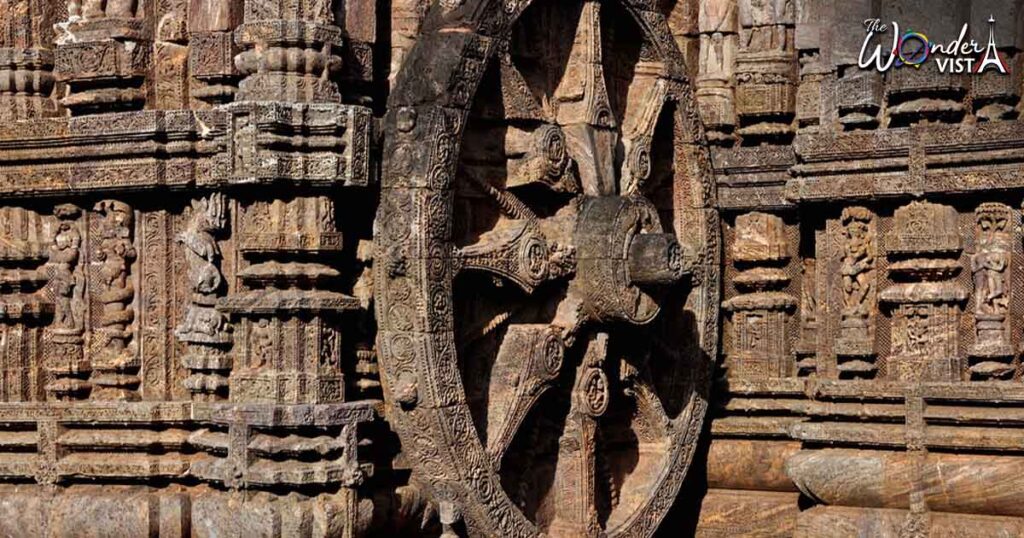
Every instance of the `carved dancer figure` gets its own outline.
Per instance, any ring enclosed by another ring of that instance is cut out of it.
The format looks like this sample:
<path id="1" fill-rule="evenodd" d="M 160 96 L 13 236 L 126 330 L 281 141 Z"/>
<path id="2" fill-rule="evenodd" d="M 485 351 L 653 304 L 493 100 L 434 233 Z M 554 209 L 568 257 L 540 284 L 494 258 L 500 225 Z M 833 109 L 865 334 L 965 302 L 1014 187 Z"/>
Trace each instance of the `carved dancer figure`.
<path id="1" fill-rule="evenodd" d="M 869 225 L 869 216 L 862 215 L 851 211 L 847 219 L 844 235 L 846 239 L 845 254 L 842 261 L 841 272 L 843 279 L 844 303 L 844 316 L 855 316 L 866 317 L 868 313 L 867 300 L 873 286 L 873 275 L 871 271 L 874 267 L 875 259 L 871 252 L 871 241 Z"/>
<path id="2" fill-rule="evenodd" d="M 1008 261 L 1002 252 L 997 251 L 980 252 L 974 255 L 971 262 L 974 275 L 976 297 L 979 312 L 992 314 L 1004 313 L 1008 305 L 1008 299 L 1005 294 L 1003 279 L 1003 274 L 1007 267 Z"/>
<path id="3" fill-rule="evenodd" d="M 83 301 L 84 280 L 78 267 L 82 240 L 80 232 L 72 219 L 78 216 L 80 209 L 70 204 L 56 207 L 55 213 L 60 220 L 53 242 L 49 248 L 49 262 L 52 273 L 50 285 L 55 301 L 55 311 L 54 324 L 56 328 L 65 331 L 81 331 L 83 327 L 84 299 Z"/>
<path id="4" fill-rule="evenodd" d="M 1008 302 L 1004 282 L 1004 275 L 1009 264 L 1009 253 L 1007 249 L 1008 235 L 1006 230 L 1008 219 L 1006 213 L 1009 208 L 997 207 L 1001 204 L 985 204 L 978 209 L 977 220 L 978 252 L 972 256 L 971 266 L 974 277 L 977 311 L 986 314 L 1005 314 L 1008 308 Z"/>
<path id="5" fill-rule="evenodd" d="M 971 366 L 971 372 L 982 379 L 1005 377 L 1014 371 L 1010 361 L 1014 352 L 1009 339 L 1010 332 L 1009 323 L 1011 255 L 1010 250 L 1011 240 L 1010 223 L 1013 210 L 1008 206 L 998 203 L 982 203 L 975 212 L 975 224 L 976 250 L 970 259 L 974 286 L 975 343 L 970 355 L 981 360 Z"/>

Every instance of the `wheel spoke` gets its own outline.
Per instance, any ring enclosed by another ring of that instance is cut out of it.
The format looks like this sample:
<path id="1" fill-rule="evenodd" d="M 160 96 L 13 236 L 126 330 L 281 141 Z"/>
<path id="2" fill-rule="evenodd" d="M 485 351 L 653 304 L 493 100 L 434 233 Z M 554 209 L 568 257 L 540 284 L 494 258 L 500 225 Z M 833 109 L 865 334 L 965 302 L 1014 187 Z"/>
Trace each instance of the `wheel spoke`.
<path id="1" fill-rule="evenodd" d="M 497 467 L 526 417 L 540 398 L 552 385 L 561 371 L 564 352 L 561 336 L 556 328 L 541 324 L 517 324 L 509 326 L 496 358 L 489 384 L 488 403 L 487 451 Z"/>
<path id="2" fill-rule="evenodd" d="M 608 334 L 598 332 L 588 341 L 586 351 L 576 373 L 569 413 L 565 425 L 565 429 L 559 441 L 559 450 L 555 479 L 558 513 L 549 530 L 550 536 L 597 536 L 600 532 L 597 508 L 596 449 L 597 420 L 607 409 L 609 394 L 608 380 L 602 368 L 607 354 Z"/>

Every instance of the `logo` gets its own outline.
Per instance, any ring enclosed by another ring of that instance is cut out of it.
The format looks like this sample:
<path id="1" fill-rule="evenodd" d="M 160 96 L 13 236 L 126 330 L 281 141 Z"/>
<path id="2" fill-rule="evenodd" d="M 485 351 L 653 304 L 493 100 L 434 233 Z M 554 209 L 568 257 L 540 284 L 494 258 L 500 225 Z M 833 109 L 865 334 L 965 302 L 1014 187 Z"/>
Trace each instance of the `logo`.
<path id="1" fill-rule="evenodd" d="M 875 36 L 887 33 L 890 28 L 878 19 L 868 19 L 863 22 L 867 34 L 861 48 L 858 64 L 860 68 L 865 69 L 872 66 L 880 72 L 907 66 L 919 68 L 930 60 L 934 61 L 940 73 L 969 73 L 980 74 L 993 69 L 1002 74 L 1008 74 L 1007 65 L 996 44 L 994 23 L 995 19 L 991 14 L 988 20 L 989 34 L 987 46 L 983 47 L 973 39 L 967 40 L 970 23 L 964 23 L 958 37 L 948 42 L 930 39 L 924 32 L 908 29 L 902 32 L 898 23 L 893 20 L 891 46 L 886 53 L 884 44 L 875 45 L 873 50 L 869 55 L 868 51 Z"/>

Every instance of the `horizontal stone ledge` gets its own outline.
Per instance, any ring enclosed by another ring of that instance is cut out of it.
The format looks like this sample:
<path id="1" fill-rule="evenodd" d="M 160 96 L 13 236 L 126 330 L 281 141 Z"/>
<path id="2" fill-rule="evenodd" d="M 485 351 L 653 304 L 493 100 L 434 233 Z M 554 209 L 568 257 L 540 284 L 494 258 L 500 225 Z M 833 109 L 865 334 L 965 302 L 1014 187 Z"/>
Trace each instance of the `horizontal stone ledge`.
<path id="1" fill-rule="evenodd" d="M 882 538 L 895 538 L 906 535 L 902 530 L 916 518 L 920 520 L 922 529 L 920 536 L 942 537 L 953 536 L 986 536 L 1019 536 L 1024 534 L 1024 519 L 1016 518 L 930 512 L 926 514 L 912 514 L 908 510 L 819 506 L 799 513 L 793 538 L 819 538 L 825 536 L 832 538 L 859 538 L 867 536 Z"/>
<path id="2" fill-rule="evenodd" d="M 129 112 L 25 121 L 0 125 L 0 196 L 19 197 L 165 188 L 180 189 L 195 186 L 239 186 L 276 183 L 306 185 L 316 187 L 365 186 L 370 183 L 372 112 L 364 107 L 338 104 L 298 104 L 271 102 L 240 102 L 209 111 L 174 110 Z"/>
<path id="3" fill-rule="evenodd" d="M 730 538 L 743 536 L 752 537 L 790 537 L 794 530 L 799 510 L 797 493 L 789 493 L 719 489 L 709 489 L 702 502 L 696 533 L 697 538 Z M 829 536 L 827 533 L 817 536 Z"/>
<path id="4" fill-rule="evenodd" d="M 0 424 L 21 424 L 53 421 L 63 424 L 84 424 L 101 428 L 106 424 L 147 426 L 157 424 L 220 424 L 243 423 L 252 426 L 276 426 L 289 427 L 341 425 L 375 420 L 380 414 L 381 402 L 373 399 L 327 404 L 260 404 L 197 402 L 109 402 L 100 401 L 0 403 Z M 8 433 L 0 429 L 0 447 Z"/>
<path id="5" fill-rule="evenodd" d="M 740 439 L 715 439 L 710 445 L 707 464 L 707 481 L 710 488 L 794 492 L 798 490 L 791 480 L 785 473 L 785 461 L 801 450 L 800 442 Z"/>

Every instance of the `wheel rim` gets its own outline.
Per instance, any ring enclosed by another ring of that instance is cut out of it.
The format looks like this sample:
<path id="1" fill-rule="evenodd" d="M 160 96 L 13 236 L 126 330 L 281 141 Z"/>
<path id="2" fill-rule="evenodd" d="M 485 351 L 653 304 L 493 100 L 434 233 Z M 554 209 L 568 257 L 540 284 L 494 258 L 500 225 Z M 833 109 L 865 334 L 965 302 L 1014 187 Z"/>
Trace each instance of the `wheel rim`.
<path id="1" fill-rule="evenodd" d="M 442 523 L 460 519 L 471 535 L 649 536 L 671 506 L 691 457 L 706 406 L 707 375 L 715 349 L 718 284 L 717 220 L 712 205 L 706 151 L 679 55 L 663 16 L 627 1 L 538 2 L 533 6 L 468 1 L 457 7 L 434 6 L 422 36 L 406 61 L 389 105 L 383 190 L 377 225 L 376 279 L 380 358 L 388 417 L 419 480 L 444 507 Z M 550 47 L 566 59 L 564 72 L 547 73 L 551 61 L 531 62 L 526 42 L 544 26 L 567 21 L 576 25 L 576 39 Z M 638 39 L 609 35 L 624 15 Z M 539 457 L 530 436 L 557 442 Z M 688 231 L 681 251 L 666 231 Z M 615 39 L 640 45 L 613 55 Z M 657 149 L 667 123 L 669 152 Z M 688 282 L 673 285 L 685 268 L 693 273 Z M 532 460 L 552 463 L 521 471 Z M 495 166 L 506 170 L 496 181 Z"/>

